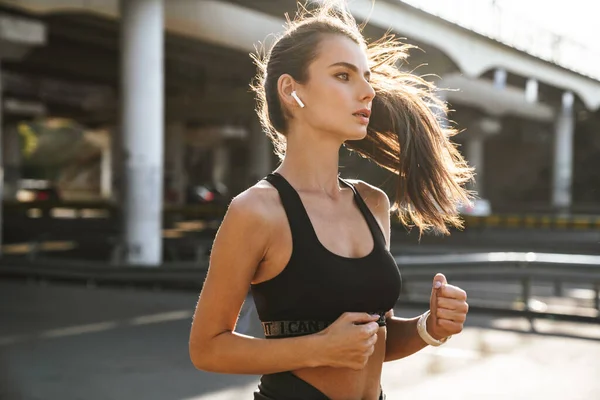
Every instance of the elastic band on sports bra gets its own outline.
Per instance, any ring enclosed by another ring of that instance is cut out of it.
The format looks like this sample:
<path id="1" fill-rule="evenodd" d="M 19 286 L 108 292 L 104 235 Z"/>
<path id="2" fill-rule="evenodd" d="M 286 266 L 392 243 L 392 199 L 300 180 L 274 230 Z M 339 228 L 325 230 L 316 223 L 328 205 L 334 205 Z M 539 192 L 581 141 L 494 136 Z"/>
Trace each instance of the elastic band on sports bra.
<path id="1" fill-rule="evenodd" d="M 287 320 L 285 321 L 268 321 L 262 322 L 265 338 L 284 338 L 302 336 L 317 333 L 325 329 L 334 322 L 319 321 L 311 320 Z M 375 312 L 369 314 L 377 314 L 381 317 L 376 321 L 380 327 L 382 326 L 386 326 L 385 312 Z"/>

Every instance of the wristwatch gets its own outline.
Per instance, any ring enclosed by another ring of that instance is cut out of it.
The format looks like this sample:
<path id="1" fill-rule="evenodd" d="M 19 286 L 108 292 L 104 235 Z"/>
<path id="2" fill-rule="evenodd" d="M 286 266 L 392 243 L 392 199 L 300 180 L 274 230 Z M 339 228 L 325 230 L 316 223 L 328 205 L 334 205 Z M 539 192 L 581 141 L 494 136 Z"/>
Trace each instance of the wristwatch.
<path id="1" fill-rule="evenodd" d="M 428 345 L 435 346 L 439 346 L 443 344 L 452 337 L 451 335 L 440 340 L 435 339 L 428 333 L 426 324 L 428 316 L 430 315 L 430 310 L 427 310 L 419 319 L 417 323 L 417 330 L 419 335 Z"/>

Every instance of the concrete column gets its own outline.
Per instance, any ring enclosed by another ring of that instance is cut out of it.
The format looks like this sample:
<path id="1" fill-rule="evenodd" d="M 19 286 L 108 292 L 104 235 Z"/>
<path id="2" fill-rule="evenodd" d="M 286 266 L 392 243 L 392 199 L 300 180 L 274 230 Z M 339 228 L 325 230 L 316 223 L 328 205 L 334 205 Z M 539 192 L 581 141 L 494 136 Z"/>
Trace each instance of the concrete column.
<path id="1" fill-rule="evenodd" d="M 480 133 L 471 132 L 471 135 L 468 137 L 466 145 L 466 157 L 470 166 L 474 168 L 476 173 L 475 182 L 472 186 L 471 189 L 476 191 L 479 198 L 484 198 L 484 150 L 485 140 L 484 136 Z"/>
<path id="2" fill-rule="evenodd" d="M 105 146 L 104 145 L 101 152 L 100 173 L 100 189 L 101 197 L 105 200 L 113 200 L 113 148 L 112 141 L 115 139 L 107 132 L 106 134 L 107 138 L 107 142 Z"/>
<path id="3" fill-rule="evenodd" d="M 552 194 L 552 206 L 559 212 L 563 213 L 569 211 L 572 202 L 571 193 L 573 162 L 573 147 L 574 125 L 575 126 L 573 104 L 574 106 L 574 95 L 570 92 L 565 92 L 562 97 L 561 109 L 557 116 L 555 127 L 554 156 Z"/>
<path id="4" fill-rule="evenodd" d="M 538 99 L 538 81 L 535 79 L 531 78 L 527 80 L 526 85 L 525 93 L 526 101 L 530 103 L 536 103 Z"/>
<path id="5" fill-rule="evenodd" d="M 167 198 L 171 203 L 179 205 L 184 204 L 185 198 L 185 190 L 187 183 L 187 172 L 185 168 L 185 139 L 186 129 L 184 123 L 172 123 L 167 126 L 165 141 L 165 169 L 167 188 L 166 187 Z"/>
<path id="6" fill-rule="evenodd" d="M 127 263 L 141 265 L 159 265 L 162 260 L 162 215 L 163 181 L 164 99 L 163 87 L 164 79 L 163 55 L 164 49 L 164 5 L 162 0 L 121 0 L 122 27 L 121 32 L 121 48 L 122 132 L 124 165 L 123 184 L 124 197 L 123 208 L 125 259 Z"/>
<path id="7" fill-rule="evenodd" d="M 261 179 L 271 172 L 272 167 L 271 163 L 273 148 L 270 140 L 264 132 L 261 125 L 257 121 L 252 124 L 250 131 L 250 144 L 249 142 L 250 154 L 249 184 L 254 185 L 257 181 Z"/>
<path id="8" fill-rule="evenodd" d="M 485 195 L 484 179 L 485 165 L 485 141 L 490 137 L 499 134 L 502 128 L 502 123 L 499 118 L 491 116 L 482 116 L 471 123 L 468 130 L 469 136 L 467 136 L 466 151 L 466 157 L 470 165 L 474 167 L 476 172 L 475 183 L 472 189 L 477 191 L 479 199 L 484 199 Z"/>
<path id="9" fill-rule="evenodd" d="M 507 71 L 503 69 L 496 69 L 494 73 L 494 87 L 499 90 L 502 90 L 506 88 L 507 80 Z"/>
<path id="10" fill-rule="evenodd" d="M 448 126 L 448 117 L 445 112 L 438 108 L 434 108 L 433 110 L 437 117 L 440 122 L 441 127 L 445 130 Z M 446 103 L 448 99 L 447 98 L 447 92 L 443 91 L 439 91 L 436 95 L 438 99 Z"/>
<path id="11" fill-rule="evenodd" d="M 3 198 L 6 200 L 13 200 L 15 199 L 21 177 L 21 165 L 22 159 L 20 139 L 17 124 L 11 124 L 4 127 L 3 148 L 4 172 L 4 189 Z"/>

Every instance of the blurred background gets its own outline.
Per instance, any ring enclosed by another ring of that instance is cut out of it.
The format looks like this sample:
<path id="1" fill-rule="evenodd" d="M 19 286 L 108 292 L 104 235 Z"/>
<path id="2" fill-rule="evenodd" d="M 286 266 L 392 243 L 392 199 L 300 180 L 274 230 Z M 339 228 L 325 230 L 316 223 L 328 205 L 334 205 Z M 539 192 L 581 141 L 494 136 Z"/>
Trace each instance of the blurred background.
<path id="1" fill-rule="evenodd" d="M 191 316 L 205 276 L 212 239 L 230 200 L 278 166 L 271 144 L 258 123 L 249 86 L 256 72 L 249 54 L 283 30 L 284 14 L 296 12 L 295 0 L 0 0 L 0 168 L 1 228 L 0 289 L 0 399 L 249 399 L 259 377 L 212 374 L 196 371 L 189 361 L 187 346 Z M 465 331 L 444 346 L 384 366 L 382 384 L 389 398 L 439 396 L 439 388 L 452 388 L 448 399 L 593 399 L 600 393 L 600 82 L 600 49 L 597 16 L 593 1 L 546 2 L 539 0 L 376 0 L 352 0 L 349 6 L 359 22 L 367 21 L 365 36 L 375 40 L 389 30 L 418 48 L 401 68 L 425 76 L 443 89 L 439 96 L 450 104 L 449 118 L 462 131 L 454 139 L 478 176 L 471 188 L 479 194 L 473 205 L 462 209 L 466 227 L 447 236 L 419 235 L 395 223 L 391 246 L 405 280 L 405 289 L 397 305 L 396 315 L 413 317 L 427 309 L 431 279 L 437 271 L 468 291 L 471 308 Z M 342 148 L 340 155 L 342 177 L 363 179 L 393 193 L 391 175 Z M 236 329 L 260 337 L 260 327 L 249 296 Z"/>

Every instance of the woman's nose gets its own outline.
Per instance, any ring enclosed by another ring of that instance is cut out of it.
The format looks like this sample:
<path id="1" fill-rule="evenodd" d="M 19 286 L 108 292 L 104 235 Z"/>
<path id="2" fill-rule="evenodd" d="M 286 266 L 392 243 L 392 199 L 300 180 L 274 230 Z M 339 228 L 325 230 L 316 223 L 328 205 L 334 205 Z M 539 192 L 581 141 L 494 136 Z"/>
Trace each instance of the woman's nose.
<path id="1" fill-rule="evenodd" d="M 376 93 L 371 84 L 367 81 L 365 81 L 366 86 L 363 90 L 363 92 L 362 99 L 370 101 L 371 100 L 375 97 Z"/>

